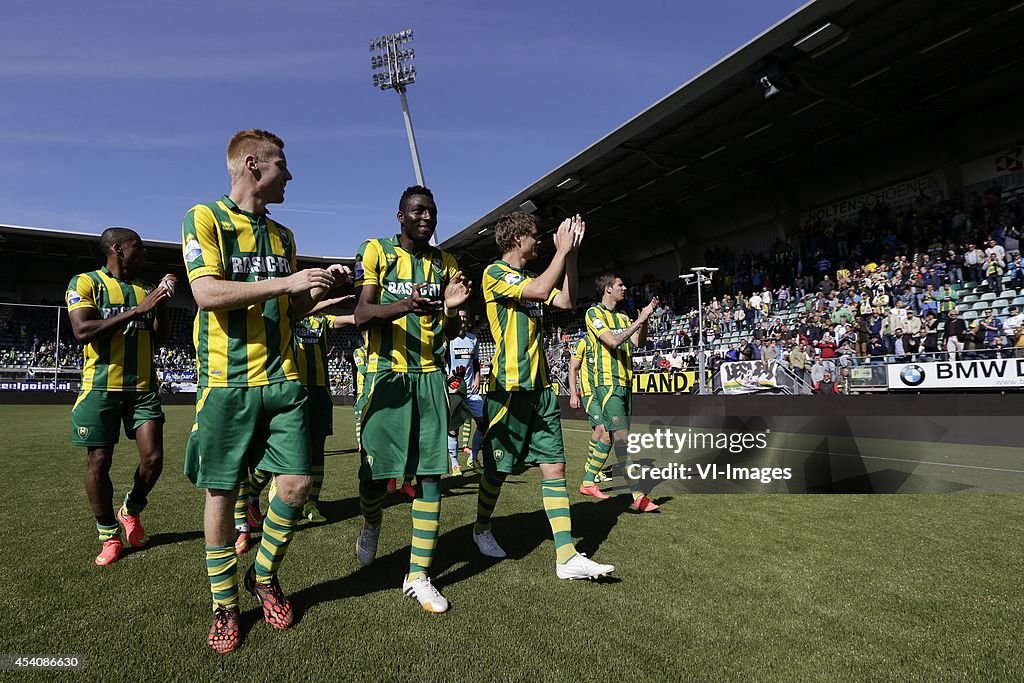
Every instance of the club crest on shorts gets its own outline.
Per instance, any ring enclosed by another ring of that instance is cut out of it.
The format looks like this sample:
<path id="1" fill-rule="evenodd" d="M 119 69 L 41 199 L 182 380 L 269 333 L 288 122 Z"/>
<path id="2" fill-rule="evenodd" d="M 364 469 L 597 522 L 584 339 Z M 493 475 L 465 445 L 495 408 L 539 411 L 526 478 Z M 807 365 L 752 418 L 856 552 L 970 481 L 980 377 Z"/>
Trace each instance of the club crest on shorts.
<path id="1" fill-rule="evenodd" d="M 369 455 L 367 455 L 365 457 L 366 466 L 372 469 L 374 460 L 373 456 Z"/>
<path id="2" fill-rule="evenodd" d="M 90 431 L 88 427 L 81 426 L 77 428 L 78 436 L 83 439 L 87 437 Z"/>
<path id="3" fill-rule="evenodd" d="M 499 449 L 500 450 L 494 450 L 493 454 L 494 462 L 498 462 L 502 460 L 504 456 L 504 451 Z"/>
<path id="4" fill-rule="evenodd" d="M 621 420 L 619 416 L 613 416 L 611 421 L 613 425 L 617 425 L 619 424 Z"/>

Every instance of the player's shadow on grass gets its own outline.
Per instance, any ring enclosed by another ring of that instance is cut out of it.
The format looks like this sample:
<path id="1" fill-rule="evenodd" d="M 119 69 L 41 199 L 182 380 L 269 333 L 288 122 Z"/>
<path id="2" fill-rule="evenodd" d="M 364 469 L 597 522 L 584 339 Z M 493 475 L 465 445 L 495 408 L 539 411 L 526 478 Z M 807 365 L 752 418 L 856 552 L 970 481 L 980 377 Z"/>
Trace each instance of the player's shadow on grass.
<path id="1" fill-rule="evenodd" d="M 502 560 L 482 556 L 472 541 L 473 521 L 449 530 L 439 536 L 431 573 L 441 588 L 451 586 L 485 572 L 499 562 L 521 560 L 539 549 L 541 545 L 551 540 L 551 530 L 545 512 L 541 509 L 507 515 L 496 514 L 491 525 L 508 558 Z M 409 546 L 404 546 L 378 558 L 368 567 L 361 567 L 351 574 L 301 589 L 290 596 L 297 619 L 318 604 L 390 590 L 399 590 L 409 565 Z M 572 508 L 574 536 L 582 536 L 576 549 L 589 555 L 595 553 L 617 523 L 619 516 L 627 511 L 628 503 L 620 497 L 593 503 L 578 503 Z M 407 528 L 395 524 L 389 527 L 386 522 L 381 534 L 396 533 L 407 534 Z M 617 579 L 604 579 L 613 582 Z"/>
<path id="2" fill-rule="evenodd" d="M 303 527 L 325 526 L 355 518 L 360 515 L 359 496 L 336 500 L 322 500 L 318 502 L 318 509 L 327 518 L 326 522 L 315 524 L 303 524 Z M 460 476 L 446 477 L 441 480 L 442 495 L 446 498 L 467 495 L 476 495 L 479 476 L 471 473 Z M 412 499 L 403 493 L 399 492 L 387 496 L 384 503 L 384 509 L 404 505 L 411 505 Z"/>
<path id="3" fill-rule="evenodd" d="M 152 549 L 160 546 L 191 541 L 196 539 L 203 538 L 204 534 L 203 530 L 191 530 L 193 531 L 175 532 L 166 532 L 156 533 L 150 536 L 146 545 L 146 549 Z"/>

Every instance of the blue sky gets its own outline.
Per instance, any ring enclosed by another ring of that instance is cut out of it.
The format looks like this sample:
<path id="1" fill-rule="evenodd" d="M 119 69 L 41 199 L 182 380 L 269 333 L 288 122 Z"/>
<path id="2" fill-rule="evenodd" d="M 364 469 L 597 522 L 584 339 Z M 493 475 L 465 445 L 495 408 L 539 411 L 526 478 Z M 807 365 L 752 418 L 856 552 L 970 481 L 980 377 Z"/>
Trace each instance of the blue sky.
<path id="1" fill-rule="evenodd" d="M 181 217 L 192 204 L 217 198 L 229 188 L 223 154 L 228 137 L 239 128 L 262 127 L 282 135 L 293 175 L 286 203 L 272 210 L 275 218 L 295 229 L 301 254 L 350 256 L 364 238 L 394 233 L 397 198 L 414 178 L 397 94 L 372 87 L 368 39 L 412 27 L 418 79 L 408 93 L 427 185 L 433 189 L 439 208 L 439 238 L 450 236 L 804 4 L 790 0 L 596 1 L 502 3 L 470 0 L 422 2 L 220 0 L 165 2 L 5 0 L 0 40 L 0 223 L 92 232 L 117 224 L 135 228 L 146 239 L 179 240 Z"/>

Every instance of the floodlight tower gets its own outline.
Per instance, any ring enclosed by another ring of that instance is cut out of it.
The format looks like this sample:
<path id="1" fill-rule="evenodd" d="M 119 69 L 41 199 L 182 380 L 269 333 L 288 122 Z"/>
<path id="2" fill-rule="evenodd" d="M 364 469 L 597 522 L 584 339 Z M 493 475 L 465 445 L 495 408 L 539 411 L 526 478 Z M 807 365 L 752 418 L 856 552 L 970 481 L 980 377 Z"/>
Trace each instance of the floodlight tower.
<path id="1" fill-rule="evenodd" d="M 678 276 L 688 285 L 692 278 L 697 286 L 698 302 L 698 331 L 699 335 L 698 348 L 698 394 L 703 395 L 708 394 L 706 374 L 706 363 L 701 289 L 702 285 L 710 285 L 712 273 L 719 271 L 717 267 L 698 266 L 691 268 L 692 273 Z"/>
<path id="2" fill-rule="evenodd" d="M 424 180 L 406 95 L 407 86 L 415 82 L 416 70 L 413 64 L 414 50 L 407 46 L 413 41 L 413 30 L 407 29 L 397 33 L 384 35 L 369 41 L 369 49 L 372 54 L 371 61 L 373 85 L 383 90 L 393 89 L 399 94 L 401 102 L 406 130 L 416 178 L 417 184 L 423 186 Z"/>

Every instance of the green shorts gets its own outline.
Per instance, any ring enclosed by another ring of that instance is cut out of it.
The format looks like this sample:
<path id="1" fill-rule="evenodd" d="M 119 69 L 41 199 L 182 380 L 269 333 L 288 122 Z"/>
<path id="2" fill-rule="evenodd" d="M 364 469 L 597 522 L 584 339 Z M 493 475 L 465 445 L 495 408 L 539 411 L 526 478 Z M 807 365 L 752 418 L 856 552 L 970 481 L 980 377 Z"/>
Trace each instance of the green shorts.
<path id="1" fill-rule="evenodd" d="M 286 381 L 269 385 L 244 388 L 201 388 L 197 395 L 196 416 L 186 447 L 184 474 L 198 487 L 216 490 L 232 490 L 237 488 L 250 467 L 277 474 L 309 474 L 311 462 L 307 389 L 297 381 Z"/>
<path id="2" fill-rule="evenodd" d="M 598 421 L 610 433 L 621 430 L 626 430 L 630 429 L 631 407 L 631 391 L 628 387 L 616 386 L 599 386 L 594 388 L 592 400 L 600 417 Z"/>
<path id="3" fill-rule="evenodd" d="M 561 423 L 561 413 L 554 388 L 549 388 L 531 391 L 519 391 L 509 392 L 498 387 L 487 394 L 485 408 L 485 416 L 488 426 L 485 433 L 483 453 L 485 469 L 494 470 L 508 474 L 522 470 L 526 464 L 555 463 L 565 463 Z"/>
<path id="4" fill-rule="evenodd" d="M 359 472 L 360 480 L 367 481 L 402 477 L 406 475 L 439 476 L 448 473 L 447 431 L 449 408 L 444 372 L 406 373 L 380 371 L 368 376 L 364 385 L 365 400 L 361 408 L 361 466 Z"/>
<path id="5" fill-rule="evenodd" d="M 334 407 L 329 388 L 321 386 L 307 387 L 310 430 L 311 439 L 322 441 L 333 434 L 333 417 Z"/>
<path id="6" fill-rule="evenodd" d="M 116 444 L 119 440 L 121 422 L 128 439 L 134 439 L 137 429 L 149 420 L 158 420 L 162 423 L 165 419 L 157 392 L 130 392 L 90 390 L 80 394 L 72 410 L 70 435 L 72 444 L 76 446 L 97 447 Z"/>
<path id="7" fill-rule="evenodd" d="M 599 404 L 594 398 L 593 393 L 585 396 L 581 397 L 582 404 L 587 414 L 590 426 L 593 431 L 601 422 Z"/>

